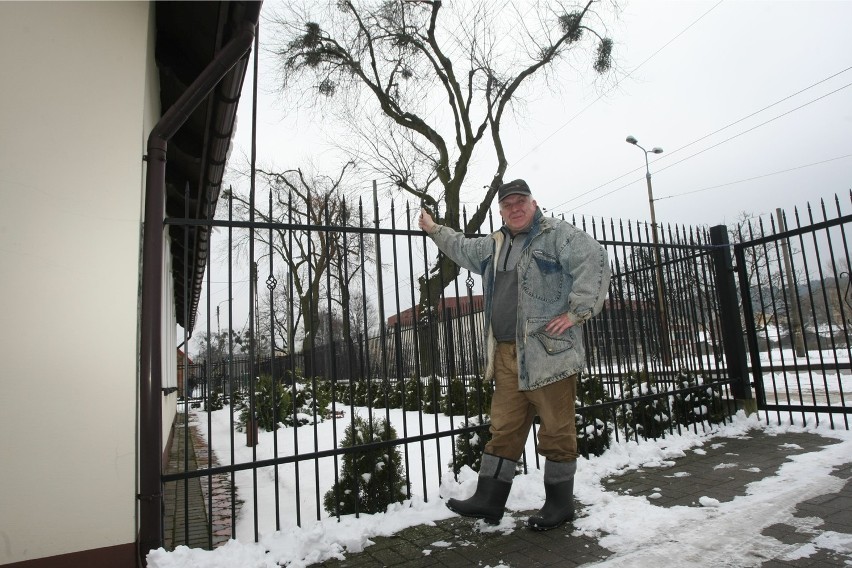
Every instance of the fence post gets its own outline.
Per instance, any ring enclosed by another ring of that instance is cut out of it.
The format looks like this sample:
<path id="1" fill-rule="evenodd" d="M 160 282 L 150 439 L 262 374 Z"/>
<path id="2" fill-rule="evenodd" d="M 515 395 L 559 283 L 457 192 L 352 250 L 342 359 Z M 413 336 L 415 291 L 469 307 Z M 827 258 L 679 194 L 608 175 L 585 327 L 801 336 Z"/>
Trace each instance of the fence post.
<path id="1" fill-rule="evenodd" d="M 712 254 L 713 260 L 715 285 L 719 302 L 719 312 L 726 363 L 731 387 L 738 406 L 743 408 L 749 415 L 757 410 L 749 382 L 749 377 L 742 323 L 740 319 L 740 311 L 729 239 L 726 225 L 718 225 L 710 228 L 710 239 L 715 248 Z"/>
<path id="2" fill-rule="evenodd" d="M 792 331 L 793 341 L 796 357 L 807 357 L 804 339 L 803 330 L 795 272 L 793 271 L 791 262 L 792 252 L 789 239 L 785 237 L 780 245 L 784 266 L 787 287 L 791 296 L 789 303 L 791 307 L 791 316 L 790 327 Z M 787 229 L 786 220 L 783 209 L 776 207 L 776 215 L 778 227 L 780 233 L 786 233 Z"/>
<path id="3" fill-rule="evenodd" d="M 410 376 L 406 369 L 404 371 L 403 356 L 401 328 L 399 319 L 394 323 L 393 328 L 395 354 L 396 376 L 398 380 L 404 380 Z"/>
<path id="4" fill-rule="evenodd" d="M 451 380 L 457 378 L 457 374 L 454 331 L 454 320 L 452 311 L 449 306 L 445 306 L 443 312 L 446 356 L 447 360 L 446 363 L 447 375 Z M 456 303 L 460 300 L 456 297 Z"/>

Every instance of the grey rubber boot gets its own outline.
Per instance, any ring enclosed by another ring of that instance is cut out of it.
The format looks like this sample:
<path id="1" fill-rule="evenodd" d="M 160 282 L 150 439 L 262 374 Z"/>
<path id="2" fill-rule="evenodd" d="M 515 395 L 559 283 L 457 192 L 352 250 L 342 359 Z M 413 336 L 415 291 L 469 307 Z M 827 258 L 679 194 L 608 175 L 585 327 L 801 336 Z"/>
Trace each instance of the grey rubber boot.
<path id="1" fill-rule="evenodd" d="M 544 483 L 546 498 L 544 506 L 537 514 L 530 517 L 527 523 L 529 528 L 540 531 L 553 529 L 558 527 L 574 518 L 573 493 L 574 477 L 577 465 L 575 460 L 564 462 L 555 462 L 547 460 L 545 464 L 544 477 Z"/>
<path id="2" fill-rule="evenodd" d="M 475 493 L 470 498 L 463 500 L 452 498 L 447 501 L 447 508 L 463 516 L 482 519 L 491 524 L 498 524 L 504 513 L 504 508 L 511 488 L 517 462 L 489 454 L 483 454 Z"/>

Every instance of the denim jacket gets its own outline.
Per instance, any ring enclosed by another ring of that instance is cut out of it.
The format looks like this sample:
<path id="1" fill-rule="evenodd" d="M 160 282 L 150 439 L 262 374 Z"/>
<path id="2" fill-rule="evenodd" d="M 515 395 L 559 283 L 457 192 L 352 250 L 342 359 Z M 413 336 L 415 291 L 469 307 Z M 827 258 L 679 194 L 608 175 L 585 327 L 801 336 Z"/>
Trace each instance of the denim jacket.
<path id="1" fill-rule="evenodd" d="M 533 390 L 581 372 L 586 367 L 585 352 L 581 324 L 601 311 L 609 287 L 610 271 L 606 250 L 594 238 L 566 221 L 545 217 L 539 208 L 535 215 L 518 264 L 518 312 L 516 332 L 516 343 L 518 360 L 519 390 Z M 438 226 L 430 235 L 441 251 L 461 266 L 483 276 L 487 358 L 485 379 L 493 379 L 496 344 L 491 326 L 493 293 L 497 259 L 504 239 L 503 231 L 497 231 L 486 237 L 468 238 L 448 227 Z M 543 329 L 549 321 L 559 314 L 567 314 L 574 325 L 561 334 L 553 335 Z"/>

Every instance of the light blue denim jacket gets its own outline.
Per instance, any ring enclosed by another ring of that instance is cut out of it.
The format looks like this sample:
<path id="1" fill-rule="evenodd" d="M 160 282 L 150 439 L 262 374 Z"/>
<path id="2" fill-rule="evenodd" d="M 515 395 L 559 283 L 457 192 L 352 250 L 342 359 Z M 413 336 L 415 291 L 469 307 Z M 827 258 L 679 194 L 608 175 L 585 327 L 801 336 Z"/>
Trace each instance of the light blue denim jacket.
<path id="1" fill-rule="evenodd" d="M 519 390 L 533 390 L 578 373 L 586 367 L 582 329 L 580 325 L 601 311 L 609 287 L 610 271 L 606 250 L 590 235 L 566 221 L 545 217 L 539 208 L 535 215 L 518 264 L 518 312 L 516 338 L 518 360 Z M 438 226 L 430 235 L 441 251 L 461 266 L 483 276 L 485 303 L 484 317 L 487 349 L 486 379 L 493 379 L 496 343 L 491 326 L 493 293 L 497 259 L 505 234 L 499 230 L 486 237 L 470 238 L 448 227 Z M 556 316 L 566 313 L 574 325 L 562 334 L 554 335 L 545 331 L 546 324 Z"/>

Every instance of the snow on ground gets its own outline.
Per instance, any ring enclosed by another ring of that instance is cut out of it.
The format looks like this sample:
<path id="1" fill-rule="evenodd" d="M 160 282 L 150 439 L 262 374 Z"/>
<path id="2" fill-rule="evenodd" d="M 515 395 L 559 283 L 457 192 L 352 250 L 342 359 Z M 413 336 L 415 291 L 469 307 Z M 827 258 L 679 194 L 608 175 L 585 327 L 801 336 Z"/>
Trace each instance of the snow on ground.
<path id="1" fill-rule="evenodd" d="M 784 404 L 790 401 L 800 404 L 826 404 L 836 406 L 852 391 L 852 371 L 835 368 L 848 364 L 850 359 L 850 350 L 839 347 L 833 351 L 821 351 L 813 350 L 805 352 L 804 357 L 797 357 L 794 349 L 786 348 L 760 352 L 760 363 L 764 366 L 797 365 L 801 367 L 797 370 L 788 369 L 782 372 L 764 372 L 762 384 L 768 402 Z"/>
<path id="2" fill-rule="evenodd" d="M 597 565 L 610 567 L 661 564 L 676 556 L 685 566 L 751 566 L 783 553 L 778 541 L 760 534 L 764 528 L 780 522 L 811 530 L 820 520 L 794 517 L 795 504 L 820 495 L 839 491 L 844 482 L 828 472 L 852 459 L 852 432 L 812 426 L 771 425 L 740 413 L 732 421 L 707 434 L 685 433 L 660 440 L 616 443 L 603 456 L 580 460 L 574 491 L 579 501 L 586 505 L 583 516 L 574 521 L 575 534 L 591 535 L 615 554 Z M 433 523 L 451 516 L 442 499 L 472 494 L 477 474 L 465 467 L 456 481 L 447 466 L 438 484 L 438 471 L 427 472 L 428 501 L 424 499 L 419 475 L 412 480 L 412 500 L 394 506 L 383 514 L 329 518 L 322 512 L 318 521 L 314 481 L 318 474 L 321 488 L 330 486 L 334 476 L 333 462 L 320 460 L 316 470 L 311 463 L 300 466 L 302 527 L 295 526 L 294 466 L 279 467 L 282 530 L 274 530 L 275 511 L 266 495 L 275 487 L 271 467 L 258 475 L 260 542 L 253 543 L 252 473 L 246 472 L 237 482 L 240 496 L 245 502 L 238 524 L 238 538 L 211 552 L 179 546 L 175 551 L 155 550 L 147 555 L 150 568 L 274 568 L 279 564 L 295 568 L 361 551 L 371 544 L 371 537 L 391 535 L 411 526 Z M 607 492 L 601 481 L 624 470 L 664 463 L 710 443 L 714 438 L 743 436 L 751 429 L 762 429 L 771 434 L 808 431 L 841 441 L 814 452 L 791 457 L 774 476 L 748 485 L 747 495 L 723 504 L 712 498 L 702 499 L 702 507 L 658 507 L 646 498 Z M 507 507 L 516 511 L 537 509 L 543 501 L 542 473 L 537 469 L 516 477 Z M 785 556 L 789 559 L 811 555 L 815 546 L 852 554 L 850 535 L 825 532 L 818 539 Z M 333 442 L 332 428 L 345 428 L 349 417 L 319 425 L 317 438 L 311 428 L 303 428 L 305 439 L 300 441 L 300 452 L 326 448 Z M 220 457 L 230 455 L 227 409 L 211 415 L 214 449 Z M 422 450 L 429 465 L 437 462 L 435 442 L 409 445 L 410 471 L 419 471 Z M 421 428 L 416 413 L 389 412 L 400 437 L 405 415 L 407 429 Z M 279 455 L 288 455 L 296 441 L 289 428 L 278 431 Z M 272 433 L 262 433 L 256 459 L 272 457 Z M 426 433 L 450 418 L 426 415 L 422 429 Z M 508 532 L 521 529 L 507 516 L 502 523 L 488 530 Z M 253 450 L 237 443 L 234 449 L 237 462 L 251 458 Z M 450 461 L 449 440 L 441 452 L 441 463 Z M 201 414 L 203 431 L 207 414 Z M 226 443 L 217 448 L 216 439 Z"/>
<path id="3" fill-rule="evenodd" d="M 635 464 L 635 452 L 630 450 L 621 463 L 610 463 L 606 455 L 589 463 L 587 468 L 599 470 L 592 474 L 596 481 L 581 484 L 577 496 L 583 503 L 593 503 L 585 509 L 586 515 L 573 523 L 578 532 L 589 534 L 608 533 L 598 540 L 602 546 L 613 551 L 614 555 L 598 565 L 611 567 L 622 566 L 650 566 L 677 557 L 679 564 L 689 566 L 758 566 L 766 560 L 783 554 L 784 549 L 779 541 L 761 534 L 764 528 L 781 522 L 805 529 L 813 529 L 822 520 L 793 517 L 796 504 L 820 495 L 840 491 L 845 481 L 829 474 L 835 466 L 847 463 L 852 459 L 852 432 L 810 428 L 767 426 L 758 422 L 756 417 L 746 418 L 740 413 L 732 423 L 713 435 L 732 437 L 746 435 L 749 428 L 762 428 L 769 433 L 782 433 L 786 431 L 815 431 L 826 437 L 840 439 L 841 443 L 824 447 L 818 452 L 791 456 L 775 476 L 750 484 L 746 495 L 725 503 L 703 496 L 700 508 L 678 506 L 665 509 L 657 507 L 642 498 L 605 493 L 599 482 L 610 473 L 609 467 L 630 467 Z M 649 443 L 651 452 L 660 451 L 663 459 L 677 455 L 702 436 L 685 435 Z M 839 552 L 852 553 L 852 547 L 839 539 L 825 547 Z M 621 444 L 622 451 L 630 447 Z"/>

